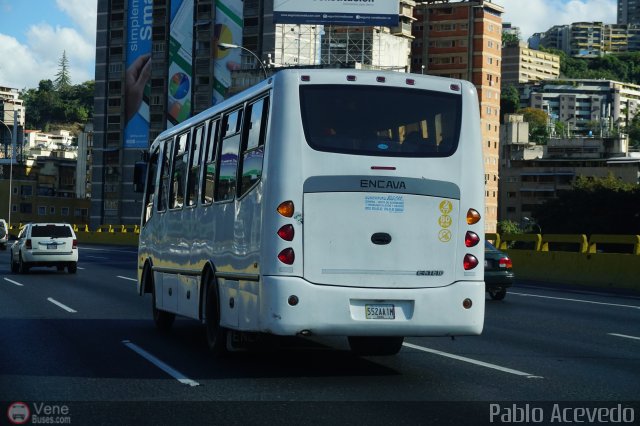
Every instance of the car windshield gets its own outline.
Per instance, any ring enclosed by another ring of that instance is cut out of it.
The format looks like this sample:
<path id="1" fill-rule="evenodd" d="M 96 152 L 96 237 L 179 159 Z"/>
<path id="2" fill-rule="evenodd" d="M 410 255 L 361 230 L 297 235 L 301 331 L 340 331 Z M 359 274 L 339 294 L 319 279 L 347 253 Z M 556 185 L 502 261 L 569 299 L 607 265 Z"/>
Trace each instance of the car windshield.
<path id="1" fill-rule="evenodd" d="M 31 234 L 32 237 L 50 237 L 57 238 L 72 237 L 72 235 L 70 227 L 65 225 L 36 225 L 38 226 L 33 226 Z"/>
<path id="2" fill-rule="evenodd" d="M 460 94 L 415 89 L 372 86 L 310 85 L 300 87 L 302 122 L 306 139 L 309 145 L 315 150 L 362 155 L 406 157 L 444 157 L 452 155 L 457 150 L 460 128 L 462 103 Z"/>

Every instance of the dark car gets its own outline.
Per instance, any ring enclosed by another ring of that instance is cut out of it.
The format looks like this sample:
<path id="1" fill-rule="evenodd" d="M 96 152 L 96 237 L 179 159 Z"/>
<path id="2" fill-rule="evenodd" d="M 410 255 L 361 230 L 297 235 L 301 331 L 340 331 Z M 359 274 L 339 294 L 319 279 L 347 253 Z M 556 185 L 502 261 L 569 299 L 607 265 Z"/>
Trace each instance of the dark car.
<path id="1" fill-rule="evenodd" d="M 512 260 L 503 252 L 499 250 L 489 242 L 485 240 L 485 272 L 484 276 L 486 289 L 492 300 L 503 300 L 507 292 L 507 288 L 512 286 L 514 275 L 512 268 Z"/>

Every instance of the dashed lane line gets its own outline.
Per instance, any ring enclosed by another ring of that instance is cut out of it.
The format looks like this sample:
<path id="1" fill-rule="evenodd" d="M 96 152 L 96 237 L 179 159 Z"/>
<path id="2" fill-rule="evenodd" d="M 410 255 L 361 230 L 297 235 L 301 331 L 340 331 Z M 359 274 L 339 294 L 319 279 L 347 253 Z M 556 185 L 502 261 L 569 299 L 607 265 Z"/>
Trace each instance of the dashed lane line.
<path id="1" fill-rule="evenodd" d="M 6 278 L 4 278 L 4 280 L 17 286 L 24 286 L 24 285 L 20 283 L 10 279 Z"/>
<path id="2" fill-rule="evenodd" d="M 132 281 L 137 282 L 137 279 L 130 278 L 128 277 L 120 276 L 118 275 L 117 277 L 122 279 Z"/>
<path id="3" fill-rule="evenodd" d="M 145 350 L 133 343 L 128 340 L 123 340 L 122 343 L 127 347 L 135 352 L 177 380 L 181 383 L 194 387 L 200 385 L 199 383 L 189 378 L 184 375 Z"/>
<path id="4" fill-rule="evenodd" d="M 52 303 L 65 310 L 68 312 L 72 313 L 76 313 L 77 311 L 61 303 L 50 297 L 47 300 Z"/>
<path id="5" fill-rule="evenodd" d="M 631 339 L 638 340 L 640 340 L 640 337 L 626 335 L 622 334 L 614 333 L 608 333 L 609 335 L 619 337 Z"/>
<path id="6" fill-rule="evenodd" d="M 629 305 L 600 302 L 586 300 L 569 298 L 556 297 L 540 295 L 531 294 L 514 292 L 509 292 L 509 294 L 520 296 L 530 297 L 559 300 L 569 301 L 583 303 L 620 307 L 636 309 L 640 309 L 640 306 Z"/>
<path id="7" fill-rule="evenodd" d="M 424 347 L 405 342 L 403 346 L 415 349 L 437 355 L 453 359 L 496 370 L 507 373 L 525 377 L 529 379 L 540 379 L 544 377 L 525 372 L 508 368 L 461 356 Z"/>

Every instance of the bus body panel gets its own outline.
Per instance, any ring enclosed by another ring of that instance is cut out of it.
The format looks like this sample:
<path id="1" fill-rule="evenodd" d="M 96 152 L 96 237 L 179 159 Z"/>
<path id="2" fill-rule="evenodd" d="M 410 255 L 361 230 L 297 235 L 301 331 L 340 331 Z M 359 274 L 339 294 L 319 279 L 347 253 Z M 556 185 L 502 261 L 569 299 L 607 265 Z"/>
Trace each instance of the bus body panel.
<path id="1" fill-rule="evenodd" d="M 261 287 L 260 304 L 260 331 L 281 335 L 293 335 L 308 331 L 314 335 L 380 335 L 424 336 L 476 335 L 483 331 L 485 290 L 482 282 L 461 281 L 445 287 L 436 288 L 394 289 L 360 288 L 315 285 L 301 278 L 265 276 Z M 393 304 L 397 307 L 395 320 L 365 318 L 365 304 Z M 291 307 L 286 300 L 291 295 L 297 295 L 299 304 Z M 465 298 L 470 298 L 475 302 L 470 309 L 464 309 L 462 303 Z"/>

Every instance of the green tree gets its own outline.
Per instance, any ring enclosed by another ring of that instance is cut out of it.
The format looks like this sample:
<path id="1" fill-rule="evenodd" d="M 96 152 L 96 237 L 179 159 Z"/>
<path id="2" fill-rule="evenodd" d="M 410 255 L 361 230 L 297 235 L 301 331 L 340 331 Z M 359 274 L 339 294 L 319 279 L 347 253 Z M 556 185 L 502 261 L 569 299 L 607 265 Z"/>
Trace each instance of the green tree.
<path id="1" fill-rule="evenodd" d="M 517 223 L 513 221 L 507 220 L 503 220 L 498 222 L 498 232 L 501 234 L 518 234 L 522 233 L 522 231 Z"/>
<path id="2" fill-rule="evenodd" d="M 630 145 L 636 148 L 640 148 L 640 113 L 634 116 L 630 121 L 628 125 L 626 130 L 629 136 Z"/>
<path id="3" fill-rule="evenodd" d="M 517 111 L 524 116 L 524 121 L 529 123 L 529 136 L 530 141 L 540 144 L 546 144 L 549 136 L 547 125 L 548 121 L 548 114 L 541 109 L 528 107 Z"/>
<path id="4" fill-rule="evenodd" d="M 504 114 L 513 113 L 517 111 L 519 107 L 520 99 L 518 90 L 511 84 L 505 88 L 501 91 L 500 106 L 500 110 L 504 118 Z"/>
<path id="5" fill-rule="evenodd" d="M 55 89 L 59 91 L 68 89 L 71 84 L 71 81 L 69 69 L 69 63 L 66 55 L 66 51 L 63 51 L 62 57 L 60 59 L 58 65 L 59 65 L 58 72 L 55 77 Z"/>
<path id="6" fill-rule="evenodd" d="M 581 176 L 575 179 L 570 190 L 559 191 L 557 198 L 549 200 L 535 209 L 532 213 L 545 233 L 590 234 L 640 234 L 640 185 L 623 182 L 611 174 L 604 178 L 585 177 Z"/>
<path id="7" fill-rule="evenodd" d="M 511 44 L 515 44 L 519 43 L 520 40 L 517 34 L 503 32 L 502 35 L 502 44 L 503 46 Z"/>

